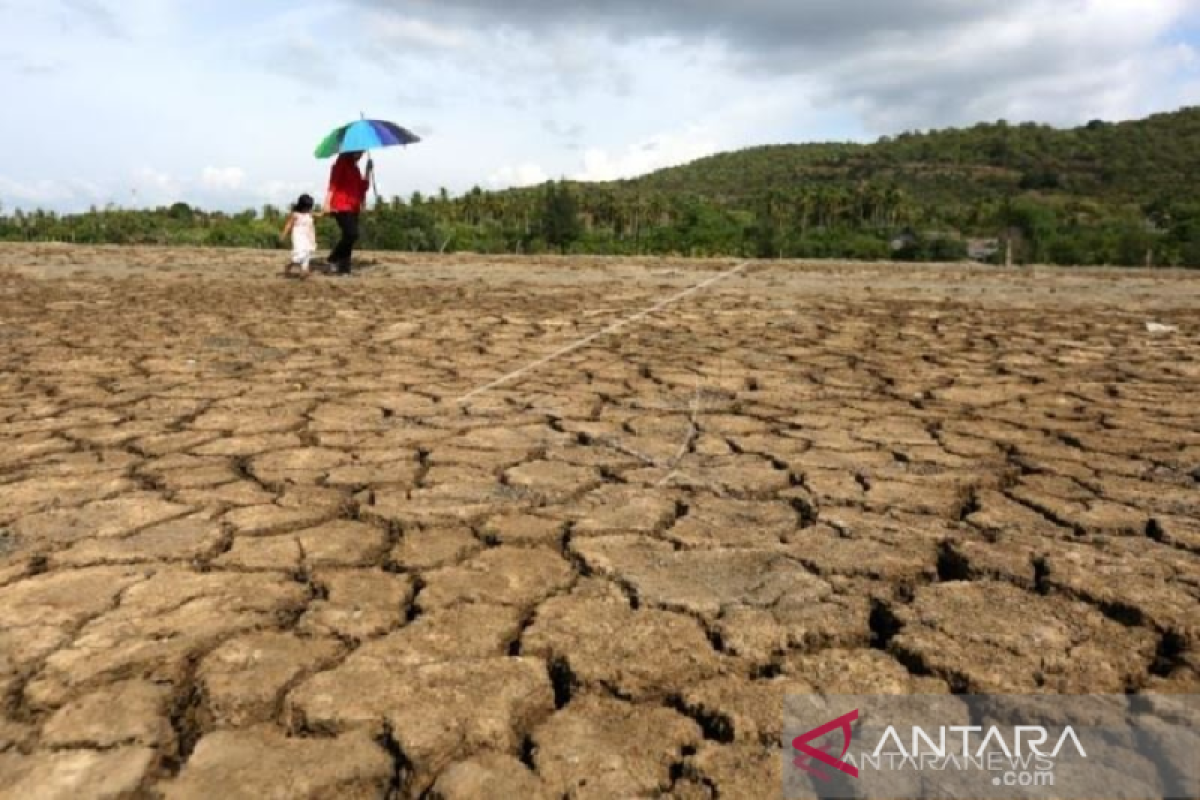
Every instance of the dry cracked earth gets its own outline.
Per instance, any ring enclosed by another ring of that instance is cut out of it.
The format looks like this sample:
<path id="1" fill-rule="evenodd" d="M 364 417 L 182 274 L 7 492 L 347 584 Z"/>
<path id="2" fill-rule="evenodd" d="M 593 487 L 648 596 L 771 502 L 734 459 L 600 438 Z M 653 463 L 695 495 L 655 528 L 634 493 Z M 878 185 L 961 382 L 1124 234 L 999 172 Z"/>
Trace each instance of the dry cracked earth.
<path id="1" fill-rule="evenodd" d="M 618 797 L 753 798 L 779 795 L 781 702 L 787 693 L 1200 692 L 1200 274 L 760 263 L 458 404 L 456 399 L 732 266 L 721 262 L 382 257 L 353 280 L 283 281 L 276 253 L 9 245 L 0 255 L 0 797 L 333 798 Z M 1152 335 L 1148 320 L 1179 328 Z"/>

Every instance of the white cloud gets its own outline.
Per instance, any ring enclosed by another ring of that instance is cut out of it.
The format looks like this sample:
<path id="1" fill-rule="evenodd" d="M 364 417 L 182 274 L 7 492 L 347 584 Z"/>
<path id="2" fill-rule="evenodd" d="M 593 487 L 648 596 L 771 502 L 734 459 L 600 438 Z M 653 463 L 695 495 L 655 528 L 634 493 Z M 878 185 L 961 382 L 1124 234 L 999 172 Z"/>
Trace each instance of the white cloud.
<path id="1" fill-rule="evenodd" d="M 83 209 L 89 205 L 104 202 L 104 193 L 100 187 L 89 181 L 78 179 L 40 179 L 23 181 L 0 175 L 0 204 L 6 213 L 19 208 L 29 209 L 38 208 L 60 208 Z"/>
<path id="2" fill-rule="evenodd" d="M 788 94 L 821 94 L 825 110 L 854 114 L 872 134 L 896 133 L 898 127 L 938 127 L 1008 117 L 1071 125 L 1095 116 L 1126 119 L 1173 107 L 1181 97 L 1162 92 L 1163 82 L 1179 83 L 1178 68 L 1161 66 L 1172 61 L 1172 35 L 1200 14 L 1200 0 L 1012 0 L 1006 3 L 982 3 L 972 0 L 758 0 L 730 3 L 726 0 L 612 0 L 590 3 L 563 3 L 559 0 L 514 0 L 501 6 L 488 0 L 350 0 L 413 25 L 414 20 L 448 30 L 483 31 L 471 54 L 489 75 L 530 95 L 539 100 L 609 94 L 628 95 L 639 101 L 631 113 L 653 114 L 656 100 L 638 88 L 656 77 L 645 62 L 670 42 L 683 51 L 704 53 L 690 79 L 677 75 L 669 93 L 701 92 L 713 75 L 740 79 L 744 92 L 754 93 L 761 80 L 789 80 Z M 638 63 L 637 80 L 622 72 L 631 63 Z M 707 57 L 706 50 L 715 47 L 723 52 L 719 58 Z"/>
<path id="3" fill-rule="evenodd" d="M 236 167 L 225 167 L 221 168 L 208 166 L 204 169 L 201 178 L 202 185 L 207 189 L 218 191 L 235 191 L 241 188 L 244 182 L 246 175 L 243 169 Z"/>
<path id="4" fill-rule="evenodd" d="M 1160 92 L 1162 84 L 1185 66 L 1176 47 L 1165 38 L 1192 0 L 1163 0 L 1155 3 L 1123 0 L 1021 0 L 928 38 L 909 35 L 881 36 L 867 48 L 803 68 L 827 102 L 849 102 L 874 133 L 888 133 L 905 128 L 925 128 L 1003 118 L 1075 125 L 1093 117 L 1127 120 L 1174 104 Z"/>
<path id="5" fill-rule="evenodd" d="M 469 31 L 463 29 L 439 25 L 424 20 L 398 16 L 388 13 L 375 13 L 370 16 L 369 28 L 372 36 L 376 37 L 395 47 L 412 46 L 440 49 L 458 49 L 469 43 L 472 37 Z"/>
<path id="6" fill-rule="evenodd" d="M 531 163 L 525 163 L 516 165 L 506 165 L 495 172 L 489 177 L 488 182 L 495 189 L 530 186 L 544 183 L 550 179 L 547 173 L 539 165 Z"/>
<path id="7" fill-rule="evenodd" d="M 19 206 L 28 204 L 53 203 L 72 199 L 74 195 L 70 188 L 56 181 L 42 179 L 30 182 L 14 180 L 0 175 L 0 202 L 6 205 Z"/>
<path id="8" fill-rule="evenodd" d="M 151 166 L 137 168 L 133 173 L 130 199 L 133 206 L 152 206 L 182 200 L 185 194 L 183 184 L 169 174 L 158 170 Z"/>
<path id="9" fill-rule="evenodd" d="M 256 199 L 262 202 L 285 207 L 289 207 L 303 194 L 308 194 L 314 197 L 319 204 L 323 200 L 318 191 L 302 182 L 280 179 L 271 179 L 254 185 L 253 192 Z"/>
<path id="10" fill-rule="evenodd" d="M 177 185 L 175 181 L 168 173 L 162 172 L 152 167 L 146 166 L 138 168 L 134 172 L 134 181 L 140 186 L 165 190 L 173 187 Z"/>
<path id="11" fill-rule="evenodd" d="M 661 134 L 628 146 L 615 153 L 599 148 L 590 148 L 585 151 L 583 170 L 574 175 L 574 179 L 582 181 L 608 181 L 638 176 L 655 170 L 678 165 L 718 152 L 719 146 L 702 128 L 692 128 L 682 133 L 674 134 Z"/>

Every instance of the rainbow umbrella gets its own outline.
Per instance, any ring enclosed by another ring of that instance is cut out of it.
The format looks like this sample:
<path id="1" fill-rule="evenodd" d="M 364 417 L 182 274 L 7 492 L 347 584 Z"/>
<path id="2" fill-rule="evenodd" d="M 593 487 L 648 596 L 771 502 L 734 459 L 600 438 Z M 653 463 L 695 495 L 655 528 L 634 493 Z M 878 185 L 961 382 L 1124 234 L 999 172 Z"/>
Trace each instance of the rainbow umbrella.
<path id="1" fill-rule="evenodd" d="M 400 145 L 403 146 L 419 142 L 420 138 L 407 129 L 388 121 L 362 119 L 335 129 L 322 140 L 315 152 L 317 159 L 325 159 L 344 152 L 360 152 Z"/>

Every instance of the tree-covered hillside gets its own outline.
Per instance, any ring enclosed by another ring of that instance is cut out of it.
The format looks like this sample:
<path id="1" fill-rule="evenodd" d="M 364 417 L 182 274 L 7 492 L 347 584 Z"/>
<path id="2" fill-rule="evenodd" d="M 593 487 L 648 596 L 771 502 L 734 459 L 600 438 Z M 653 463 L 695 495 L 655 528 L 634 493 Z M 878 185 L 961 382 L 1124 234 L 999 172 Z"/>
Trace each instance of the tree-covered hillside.
<path id="1" fill-rule="evenodd" d="M 363 221 L 364 246 L 385 249 L 536 253 L 550 251 L 620 254 L 732 255 L 758 257 L 842 257 L 867 259 L 950 260 L 970 256 L 1001 261 L 1009 247 L 1016 263 L 1200 265 L 1200 107 L 1114 125 L 1100 120 L 1068 131 L 1041 125 L 1000 123 L 887 137 L 873 144 L 838 143 L 766 146 L 717 155 L 635 179 L 608 183 L 563 182 L 494 193 L 474 189 L 457 198 L 449 195 L 395 197 L 380 204 Z M 0 240 L 51 239 L 86 242 L 275 246 L 283 213 L 271 207 L 237 214 L 207 213 L 181 202 L 170 207 L 137 212 L 110 208 L 65 217 L 41 211 L 0 214 Z"/>
<path id="2" fill-rule="evenodd" d="M 634 190 L 696 193 L 716 198 L 744 200 L 770 190 L 787 191 L 806 185 L 847 187 L 862 181 L 885 182 L 903 189 L 918 201 L 938 204 L 970 202 L 983 198 L 1032 190 L 1110 201 L 1149 201 L 1164 197 L 1194 202 L 1200 195 L 1200 107 L 1114 125 L 1099 120 L 1068 131 L 1037 124 L 980 124 L 971 128 L 900 134 L 872 144 L 819 144 L 766 146 L 717 155 L 628 182 Z"/>

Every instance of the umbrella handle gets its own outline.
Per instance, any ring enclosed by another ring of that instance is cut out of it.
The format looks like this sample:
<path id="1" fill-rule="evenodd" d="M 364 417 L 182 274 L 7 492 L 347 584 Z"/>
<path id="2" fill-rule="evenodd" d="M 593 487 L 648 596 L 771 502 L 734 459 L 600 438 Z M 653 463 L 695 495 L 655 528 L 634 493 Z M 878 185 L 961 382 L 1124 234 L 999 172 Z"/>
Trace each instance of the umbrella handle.
<path id="1" fill-rule="evenodd" d="M 376 203 L 377 207 L 380 203 L 380 196 L 374 171 L 373 162 L 368 151 L 368 166 L 371 178 L 371 185 Z"/>

